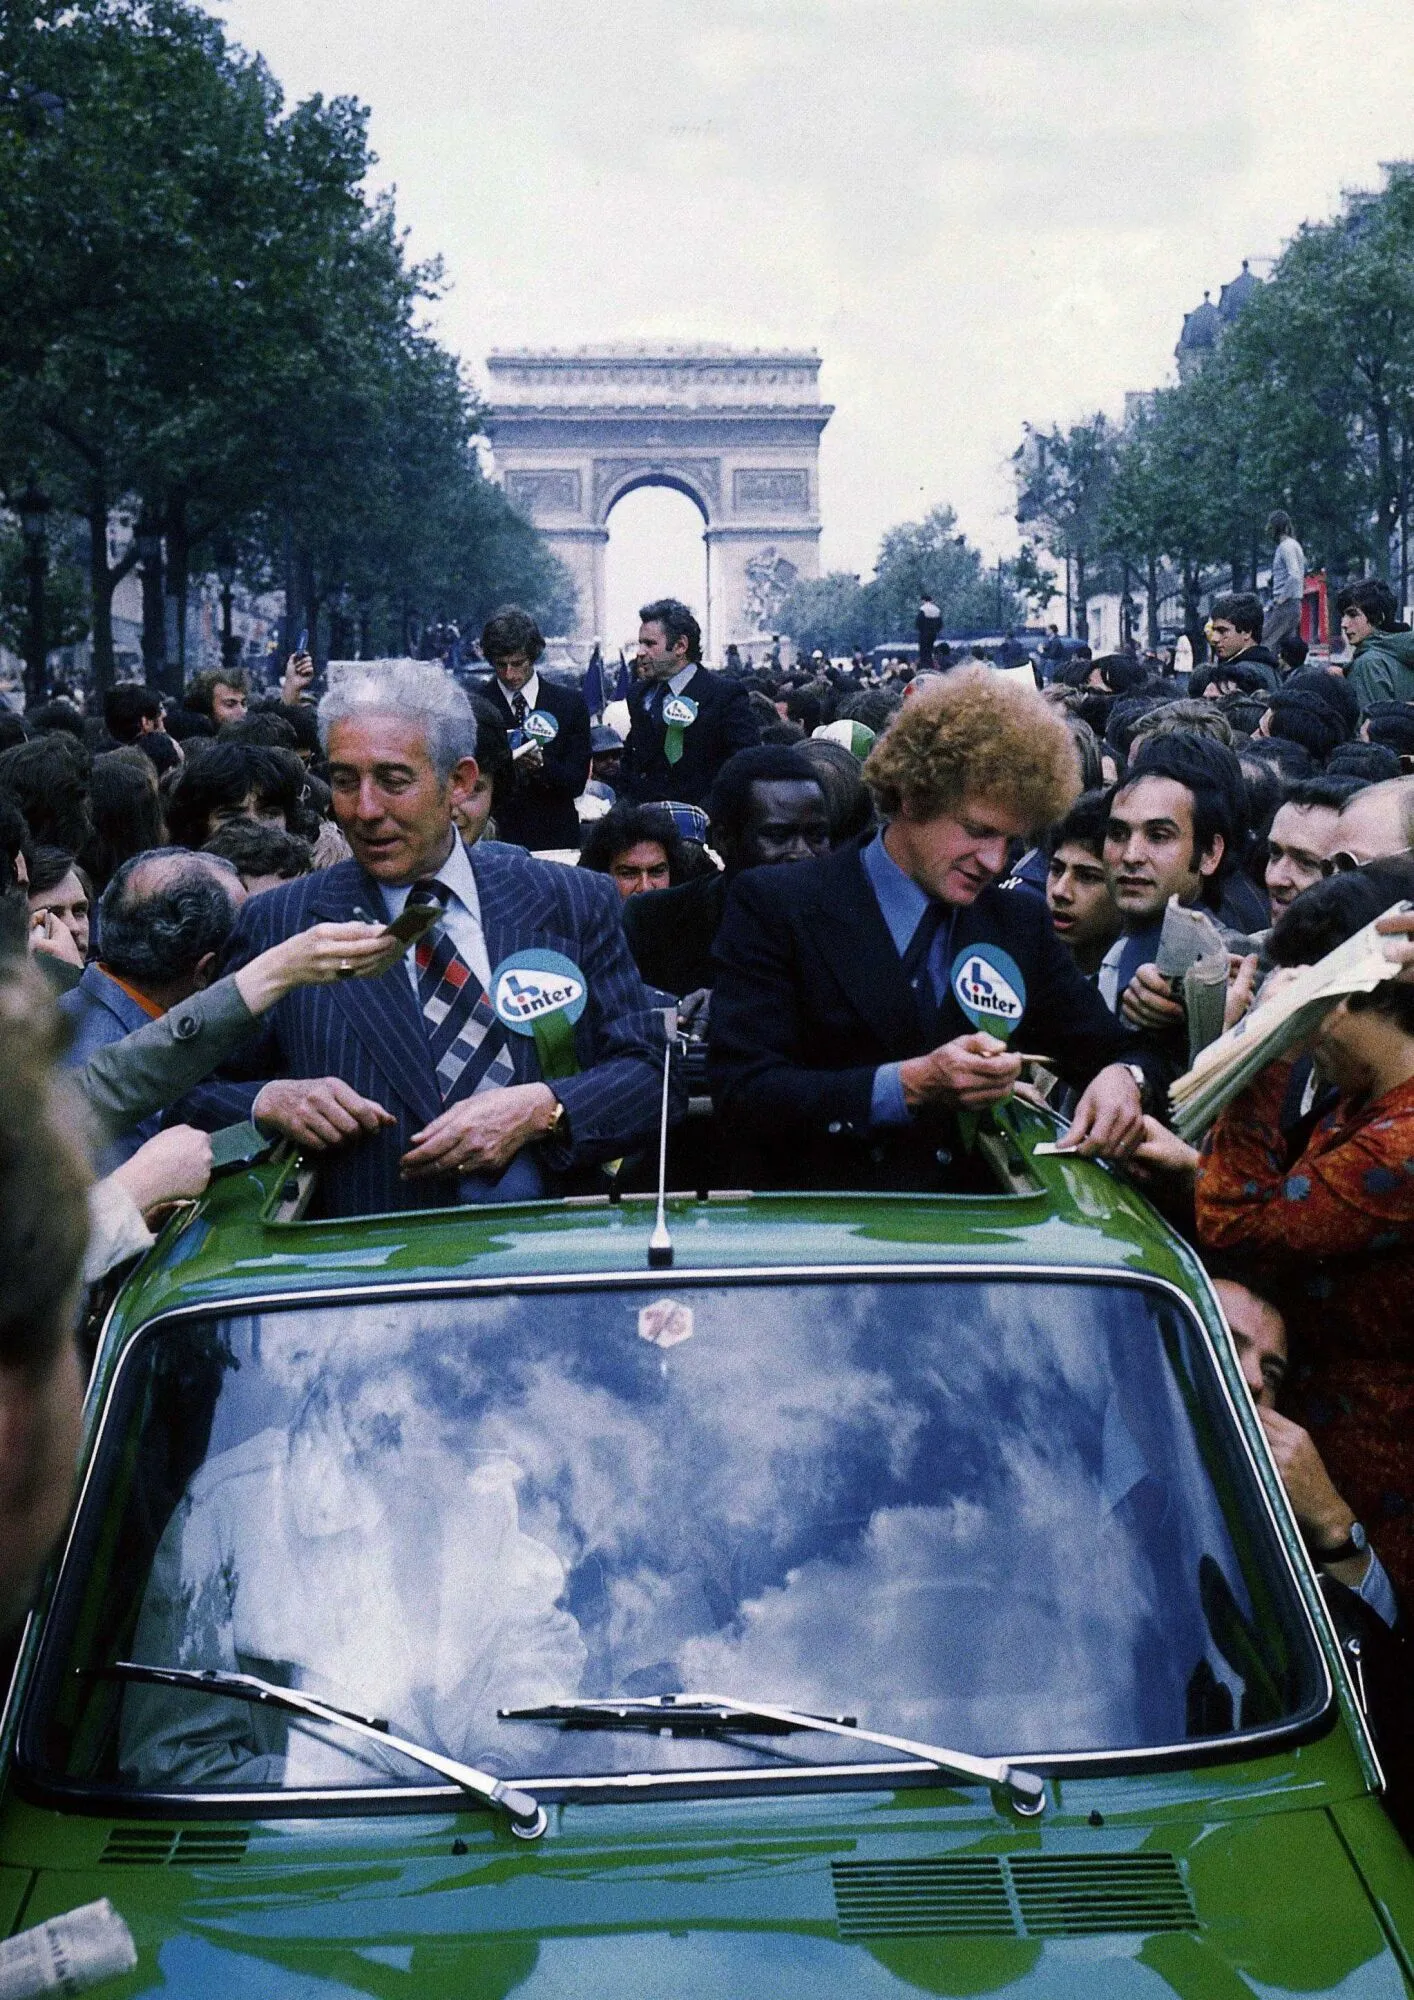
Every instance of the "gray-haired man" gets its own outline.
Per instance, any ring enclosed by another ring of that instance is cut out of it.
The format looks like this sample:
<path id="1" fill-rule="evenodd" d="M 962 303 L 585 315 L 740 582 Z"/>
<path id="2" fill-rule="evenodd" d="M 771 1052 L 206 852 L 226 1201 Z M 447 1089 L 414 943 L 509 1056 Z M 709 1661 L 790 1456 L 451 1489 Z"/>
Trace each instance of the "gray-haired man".
<path id="1" fill-rule="evenodd" d="M 233 939 L 226 971 L 314 921 L 399 920 L 411 902 L 437 907 L 436 920 L 391 973 L 292 994 L 273 1009 L 262 1051 L 263 1086 L 240 1097 L 227 1085 L 197 1092 L 185 1109 L 210 1124 L 250 1111 L 259 1123 L 327 1156 L 321 1176 L 321 1212 L 340 1214 L 544 1195 L 572 1169 L 616 1157 L 655 1131 L 664 1035 L 624 943 L 616 891 L 604 877 L 533 860 L 518 850 L 484 841 L 468 851 L 456 834 L 452 814 L 477 784 L 475 717 L 466 694 L 433 662 L 377 662 L 347 671 L 324 698 L 319 713 L 335 813 L 354 858 L 250 901 Z"/>

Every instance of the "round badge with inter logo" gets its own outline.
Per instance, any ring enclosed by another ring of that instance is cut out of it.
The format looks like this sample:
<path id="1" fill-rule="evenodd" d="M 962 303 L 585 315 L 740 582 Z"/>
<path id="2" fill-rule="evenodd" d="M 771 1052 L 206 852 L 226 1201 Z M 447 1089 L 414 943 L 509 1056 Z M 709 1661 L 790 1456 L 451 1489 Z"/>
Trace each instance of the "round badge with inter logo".
<path id="1" fill-rule="evenodd" d="M 532 710 L 526 715 L 523 727 L 527 737 L 543 745 L 552 742 L 559 733 L 559 723 L 556 717 L 546 711 Z"/>
<path id="2" fill-rule="evenodd" d="M 558 952 L 540 949 L 528 949 L 504 959 L 491 976 L 491 997 L 495 1014 L 510 1031 L 525 1036 L 533 1036 L 536 1022 L 561 1013 L 571 1025 L 581 1017 L 587 1003 L 588 991 L 586 977 L 574 962 Z"/>
<path id="3" fill-rule="evenodd" d="M 546 949 L 526 949 L 505 958 L 492 974 L 489 997 L 498 1020 L 513 1033 L 533 1039 L 543 1078 L 550 1080 L 575 1076 L 580 1068 L 573 1031 L 588 1002 L 588 982 L 582 970 L 565 955 Z"/>
<path id="4" fill-rule="evenodd" d="M 1025 1010 L 1027 990 L 1023 974 L 1009 954 L 994 945 L 974 945 L 959 952 L 951 969 L 950 985 L 961 1010 L 976 1027 L 1006 1039 L 1019 1023 Z"/>
<path id="5" fill-rule="evenodd" d="M 698 703 L 684 695 L 669 693 L 662 704 L 662 719 L 668 727 L 686 728 L 696 720 L 698 713 Z"/>

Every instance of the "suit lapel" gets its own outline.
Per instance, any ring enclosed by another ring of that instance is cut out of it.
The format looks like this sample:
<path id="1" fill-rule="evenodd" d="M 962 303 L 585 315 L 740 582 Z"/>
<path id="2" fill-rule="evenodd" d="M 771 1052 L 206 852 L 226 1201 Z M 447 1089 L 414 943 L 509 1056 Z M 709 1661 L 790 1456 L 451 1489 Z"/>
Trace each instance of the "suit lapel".
<path id="1" fill-rule="evenodd" d="M 921 1051 L 928 1041 L 918 1004 L 860 858 L 860 847 L 853 846 L 830 857 L 821 870 L 816 889 L 816 920 L 812 927 L 814 944 L 830 967 L 840 987 L 869 1030 L 885 1047 L 915 1046 Z"/>
<path id="2" fill-rule="evenodd" d="M 431 1063 L 426 1036 L 405 963 L 401 962 L 378 979 L 350 979 L 323 990 L 332 1004 L 342 1012 L 393 1089 L 421 1123 L 429 1123 L 443 1108 Z M 379 886 L 351 861 L 324 872 L 310 905 L 310 921 L 356 921 L 362 914 L 377 922 L 385 913 Z"/>

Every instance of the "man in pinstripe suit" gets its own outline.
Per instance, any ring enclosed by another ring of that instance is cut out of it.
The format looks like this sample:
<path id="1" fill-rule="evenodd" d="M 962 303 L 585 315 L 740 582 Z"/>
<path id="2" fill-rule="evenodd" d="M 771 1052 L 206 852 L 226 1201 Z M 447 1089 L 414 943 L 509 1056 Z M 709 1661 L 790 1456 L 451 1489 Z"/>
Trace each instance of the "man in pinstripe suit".
<path id="1" fill-rule="evenodd" d="M 347 671 L 319 705 L 335 813 L 355 857 L 247 902 L 223 967 L 232 971 L 275 942 L 333 915 L 382 923 L 400 917 L 410 899 L 440 906 L 439 918 L 406 959 L 386 975 L 293 993 L 274 1008 L 254 1072 L 270 1079 L 258 1088 L 216 1084 L 194 1094 L 184 1109 L 206 1124 L 244 1115 L 322 1155 L 320 1212 L 337 1215 L 543 1195 L 575 1168 L 617 1157 L 656 1132 L 665 1035 L 626 947 L 613 883 L 592 873 L 539 862 L 501 843 L 461 844 L 451 813 L 476 785 L 476 722 L 466 694 L 435 663 L 377 662 Z M 511 1030 L 489 1000 L 494 974 L 530 950 L 555 953 L 579 974 L 588 999 L 572 1030 L 576 1072 L 545 1081 L 535 1037 Z"/>

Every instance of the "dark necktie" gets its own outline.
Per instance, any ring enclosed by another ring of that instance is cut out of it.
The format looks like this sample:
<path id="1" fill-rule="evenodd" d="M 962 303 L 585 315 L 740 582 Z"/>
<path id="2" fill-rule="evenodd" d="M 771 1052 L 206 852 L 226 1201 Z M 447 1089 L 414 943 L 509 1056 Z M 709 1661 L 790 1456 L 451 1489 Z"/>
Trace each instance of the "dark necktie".
<path id="1" fill-rule="evenodd" d="M 923 1025 L 930 1038 L 935 1035 L 940 1013 L 940 967 L 934 964 L 939 936 L 945 921 L 951 918 L 951 911 L 939 902 L 930 899 L 919 921 L 902 960 L 904 973 L 914 993 Z"/>
<path id="2" fill-rule="evenodd" d="M 417 943 L 414 953 L 420 1006 L 439 1092 L 444 1105 L 453 1098 L 503 1086 L 513 1081 L 514 1070 L 507 1047 L 507 1031 L 497 1019 L 484 986 L 458 952 L 449 933 L 440 921 Z M 439 880 L 425 879 L 414 884 L 408 899 L 410 906 L 434 901 L 444 909 L 451 893 Z"/>
<path id="3" fill-rule="evenodd" d="M 528 704 L 523 694 L 517 690 L 512 697 L 512 710 L 514 722 L 518 726 L 523 726 L 529 712 Z"/>

